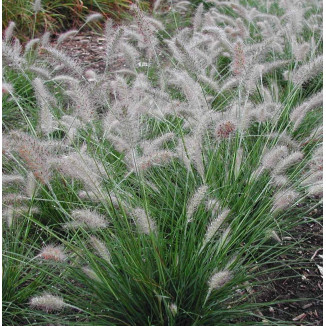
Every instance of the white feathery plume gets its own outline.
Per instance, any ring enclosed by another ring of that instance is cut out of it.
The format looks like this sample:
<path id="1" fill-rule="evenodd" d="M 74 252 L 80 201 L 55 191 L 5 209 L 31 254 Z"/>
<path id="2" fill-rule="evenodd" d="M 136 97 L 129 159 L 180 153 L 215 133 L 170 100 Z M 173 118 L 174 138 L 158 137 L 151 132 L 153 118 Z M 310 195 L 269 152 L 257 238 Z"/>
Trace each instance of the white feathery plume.
<path id="1" fill-rule="evenodd" d="M 95 13 L 91 14 L 86 17 L 85 24 L 87 24 L 91 22 L 99 20 L 103 18 L 103 15 L 99 13 Z"/>
<path id="2" fill-rule="evenodd" d="M 237 150 L 236 154 L 236 158 L 235 162 L 234 171 L 235 178 L 237 178 L 239 174 L 241 167 L 243 155 L 243 148 L 241 147 L 240 146 Z"/>
<path id="3" fill-rule="evenodd" d="M 288 154 L 288 148 L 285 146 L 276 146 L 263 155 L 261 163 L 263 168 L 268 169 L 272 169 L 277 165 L 279 161 L 285 158 Z"/>
<path id="4" fill-rule="evenodd" d="M 119 202 L 122 206 L 123 204 L 123 203 L 120 198 L 119 201 L 116 196 L 112 193 L 109 194 L 105 193 L 105 194 L 101 191 L 94 192 L 92 191 L 80 191 L 78 194 L 78 195 L 81 199 L 90 200 L 94 202 L 108 202 L 114 206 L 116 208 L 120 208 Z"/>
<path id="5" fill-rule="evenodd" d="M 36 14 L 37 13 L 42 10 L 41 0 L 35 0 L 33 4 L 33 10 Z"/>
<path id="6" fill-rule="evenodd" d="M 93 247 L 102 258 L 108 262 L 112 261 L 111 260 L 111 256 L 105 244 L 95 236 L 91 236 L 90 239 L 91 243 Z"/>
<path id="7" fill-rule="evenodd" d="M 154 4 L 153 5 L 153 12 L 157 12 L 158 9 L 161 3 L 161 0 L 155 0 Z"/>
<path id="8" fill-rule="evenodd" d="M 48 46 L 44 46 L 43 49 L 50 55 L 58 62 L 62 64 L 72 72 L 80 76 L 82 76 L 83 72 L 83 69 L 70 57 L 64 53 L 64 52 L 52 47 Z"/>
<path id="9" fill-rule="evenodd" d="M 25 59 L 22 57 L 20 55 L 14 47 L 9 45 L 5 42 L 3 42 L 2 47 L 2 49 L 3 61 L 7 64 L 11 66 L 11 68 L 21 71 L 23 70 L 27 63 Z"/>
<path id="10" fill-rule="evenodd" d="M 292 51 L 294 56 L 297 61 L 303 61 L 307 55 L 310 49 L 310 44 L 306 42 L 302 44 L 300 44 L 295 40 L 293 40 L 292 43 Z"/>
<path id="11" fill-rule="evenodd" d="M 316 171 L 306 177 L 301 183 L 301 185 L 311 185 L 317 182 L 318 182 L 322 181 L 323 177 L 323 171 Z"/>
<path id="12" fill-rule="evenodd" d="M 48 46 L 50 42 L 50 36 L 51 36 L 50 32 L 46 32 L 42 35 L 41 40 L 41 45 L 44 47 Z"/>
<path id="13" fill-rule="evenodd" d="M 300 146 L 295 140 L 294 141 L 290 135 L 288 135 L 285 131 L 281 133 L 276 132 L 268 134 L 268 138 L 274 139 L 277 138 L 277 144 L 286 146 L 291 148 L 297 150 Z"/>
<path id="14" fill-rule="evenodd" d="M 64 33 L 60 34 L 60 35 L 57 40 L 57 44 L 59 44 L 75 36 L 78 32 L 78 30 L 71 30 L 69 31 L 68 31 Z"/>
<path id="15" fill-rule="evenodd" d="M 271 182 L 274 185 L 272 186 L 279 187 L 283 187 L 287 185 L 289 181 L 289 180 L 286 176 L 282 175 L 271 174 L 273 175 L 270 177 L 272 177 Z"/>
<path id="16" fill-rule="evenodd" d="M 287 208 L 299 197 L 299 194 L 296 192 L 290 189 L 285 189 L 287 190 L 282 190 L 275 194 L 274 197 L 274 203 L 272 208 L 272 212 L 274 212 L 274 213 Z"/>
<path id="17" fill-rule="evenodd" d="M 98 276 L 95 271 L 88 266 L 83 266 L 85 267 L 82 267 L 83 272 L 91 279 L 97 281 L 97 282 L 101 282 L 100 278 Z"/>
<path id="18" fill-rule="evenodd" d="M 35 194 L 36 189 L 37 185 L 34 175 L 32 172 L 29 172 L 27 175 L 26 179 L 25 190 L 26 195 L 30 198 L 32 198 Z"/>
<path id="19" fill-rule="evenodd" d="M 4 41 L 7 42 L 8 42 L 12 39 L 14 30 L 16 26 L 16 24 L 15 23 L 11 21 L 6 29 L 5 28 L 4 35 Z"/>
<path id="20" fill-rule="evenodd" d="M 34 176 L 37 180 L 43 184 L 49 184 L 51 176 L 51 167 L 49 163 L 51 157 L 47 143 L 43 143 L 38 139 L 31 136 L 22 132 L 14 131 L 10 134 L 15 145 L 15 149 L 23 160 L 24 160 L 31 172 L 33 172 Z"/>
<path id="21" fill-rule="evenodd" d="M 78 84 L 79 82 L 79 80 L 73 77 L 66 75 L 58 75 L 54 77 L 50 80 L 57 82 L 65 82 L 71 84 Z"/>
<path id="22" fill-rule="evenodd" d="M 213 274 L 210 279 L 208 283 L 209 288 L 209 292 L 220 288 L 231 280 L 233 275 L 232 274 L 229 270 L 223 270 Z"/>
<path id="23" fill-rule="evenodd" d="M 12 226 L 14 215 L 14 208 L 13 206 L 9 206 L 5 208 L 3 206 L 2 211 L 2 220 L 5 221 L 6 221 L 8 227 L 10 228 Z"/>
<path id="24" fill-rule="evenodd" d="M 2 185 L 10 184 L 15 183 L 24 183 L 24 178 L 20 175 L 9 175 L 3 174 L 2 177 Z"/>
<path id="25" fill-rule="evenodd" d="M 19 194 L 13 193 L 4 195 L 3 194 L 2 201 L 5 204 L 14 204 L 24 202 L 24 201 L 30 199 L 25 196 Z"/>
<path id="26" fill-rule="evenodd" d="M 138 170 L 143 171 L 149 169 L 150 167 L 168 163 L 168 161 L 169 163 L 174 156 L 175 158 L 175 154 L 173 152 L 165 150 L 159 150 L 154 152 L 153 152 L 149 155 L 135 160 L 135 164 L 132 165 L 132 170 Z"/>
<path id="27" fill-rule="evenodd" d="M 40 67 L 35 66 L 31 66 L 27 68 L 30 69 L 28 70 L 36 74 L 40 77 L 44 79 L 51 79 L 51 77 L 50 73 L 47 69 Z"/>
<path id="28" fill-rule="evenodd" d="M 316 94 L 312 96 L 307 100 L 298 106 L 291 112 L 290 116 L 290 120 L 294 123 L 293 128 L 295 130 L 297 129 L 305 117 L 308 111 L 312 110 L 320 106 L 322 106 L 323 100 L 323 91 L 321 91 Z"/>
<path id="29" fill-rule="evenodd" d="M 205 300 L 205 304 L 211 293 L 212 291 L 220 289 L 222 287 L 230 281 L 232 280 L 233 276 L 232 272 L 227 269 L 224 270 L 220 271 L 219 271 L 213 274 L 210 278 L 208 282 L 208 292 Z"/>
<path id="30" fill-rule="evenodd" d="M 175 134 L 171 132 L 170 132 L 156 138 L 152 140 L 144 141 L 142 145 L 143 149 L 143 154 L 146 155 L 150 155 L 154 152 L 158 150 L 165 142 L 172 140 L 175 136 Z"/>
<path id="31" fill-rule="evenodd" d="M 240 40 L 239 40 L 235 43 L 234 47 L 233 52 L 232 71 L 234 75 L 239 75 L 244 71 L 246 64 L 246 59 L 244 51 L 244 46 L 242 41 Z"/>
<path id="32" fill-rule="evenodd" d="M 196 211 L 201 202 L 204 198 L 208 190 L 208 186 L 207 185 L 203 185 L 199 187 L 194 194 L 189 200 L 187 204 L 187 208 L 186 213 L 187 221 L 188 223 L 192 221 L 192 217 L 193 215 Z"/>
<path id="33" fill-rule="evenodd" d="M 58 311 L 62 310 L 66 305 L 61 297 L 49 294 L 50 293 L 44 293 L 44 294 L 40 296 L 36 296 L 31 298 L 30 303 L 31 308 L 34 308 L 42 310 L 47 312 Z"/>
<path id="34" fill-rule="evenodd" d="M 58 261 L 62 262 L 66 260 L 67 258 L 66 254 L 65 254 L 63 249 L 62 246 L 46 245 L 36 257 L 43 258 L 41 259 L 48 260 Z"/>
<path id="35" fill-rule="evenodd" d="M 314 151 L 312 155 L 312 157 L 310 161 L 310 169 L 314 171 L 321 170 L 323 170 L 323 149 L 322 145 L 319 145 Z"/>
<path id="36" fill-rule="evenodd" d="M 89 89 L 88 89 L 84 86 L 76 84 L 71 84 L 70 86 L 70 90 L 66 90 L 65 94 L 69 96 L 70 98 L 74 103 L 75 114 L 84 122 L 86 123 L 93 120 L 97 115 L 96 108 L 96 104 L 91 96 Z"/>
<path id="37" fill-rule="evenodd" d="M 108 226 L 108 223 L 104 216 L 100 214 L 93 210 L 87 209 L 76 209 L 71 212 L 71 217 L 76 221 L 70 222 L 65 224 L 65 228 L 73 228 L 82 226 L 87 227 L 92 229 L 105 228 Z"/>
<path id="38" fill-rule="evenodd" d="M 86 70 L 84 74 L 88 81 L 96 81 L 97 77 L 97 75 L 95 71 L 91 69 L 87 69 L 89 70 Z"/>
<path id="39" fill-rule="evenodd" d="M 171 303 L 169 306 L 169 308 L 173 316 L 175 316 L 177 314 L 178 310 L 178 308 L 176 304 L 175 303 Z"/>
<path id="40" fill-rule="evenodd" d="M 199 32 L 201 28 L 203 21 L 203 12 L 204 6 L 203 8 L 203 3 L 199 3 L 201 4 L 197 7 L 194 17 L 193 26 L 194 32 Z"/>
<path id="41" fill-rule="evenodd" d="M 28 52 L 34 48 L 34 46 L 40 42 L 40 39 L 39 38 L 35 38 L 35 39 L 30 40 L 26 43 L 24 51 L 24 52 L 25 57 L 27 53 L 28 55 Z"/>
<path id="42" fill-rule="evenodd" d="M 229 209 L 224 209 L 220 214 L 211 221 L 207 228 L 204 238 L 203 246 L 205 246 L 214 236 L 224 221 L 228 215 L 230 211 Z"/>
<path id="43" fill-rule="evenodd" d="M 294 84 L 298 86 L 302 86 L 303 84 L 322 72 L 323 64 L 323 56 L 321 55 L 316 57 L 316 58 L 301 66 L 296 70 L 292 72 L 290 78 Z"/>
<path id="44" fill-rule="evenodd" d="M 145 210 L 141 208 L 134 208 L 132 212 L 132 216 L 135 223 L 139 232 L 143 233 L 144 234 L 156 233 L 157 230 L 156 225 L 154 221 L 151 217 L 147 215 Z"/>
<path id="45" fill-rule="evenodd" d="M 323 193 L 323 184 L 321 183 L 317 184 L 316 184 L 309 187 L 307 191 L 310 196 L 322 197 Z"/>
<path id="46" fill-rule="evenodd" d="M 40 128 L 43 134 L 47 135 L 54 131 L 57 127 L 57 121 L 54 120 L 54 117 L 51 111 L 51 104 L 56 105 L 56 99 L 50 93 L 46 88 L 42 80 L 38 77 L 33 80 L 32 83 L 35 91 L 35 95 L 39 106 L 40 106 L 40 123 L 39 121 Z"/>
<path id="47" fill-rule="evenodd" d="M 14 87 L 12 86 L 13 85 L 5 82 L 2 82 L 2 92 L 3 96 L 5 94 L 10 94 L 11 92 L 11 95 L 14 91 Z"/>
<path id="48" fill-rule="evenodd" d="M 290 155 L 283 159 L 278 162 L 273 168 L 272 173 L 276 175 L 279 175 L 285 172 L 286 172 L 287 169 L 294 164 L 302 160 L 304 156 L 302 152 L 297 151 L 290 154 Z"/>
<path id="49" fill-rule="evenodd" d="M 217 199 L 216 199 L 211 198 L 206 201 L 206 208 L 209 212 L 211 209 L 213 217 L 214 216 L 218 214 L 216 213 L 221 209 L 221 205 Z"/>

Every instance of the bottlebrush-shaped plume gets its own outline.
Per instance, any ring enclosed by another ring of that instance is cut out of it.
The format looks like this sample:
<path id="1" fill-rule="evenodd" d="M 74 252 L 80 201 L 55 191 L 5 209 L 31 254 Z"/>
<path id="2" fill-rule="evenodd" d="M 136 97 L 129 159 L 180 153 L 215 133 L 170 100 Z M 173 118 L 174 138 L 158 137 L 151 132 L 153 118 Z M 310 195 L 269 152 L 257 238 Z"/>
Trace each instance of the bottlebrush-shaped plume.
<path id="1" fill-rule="evenodd" d="M 189 200 L 187 204 L 186 215 L 188 224 L 190 221 L 191 223 L 194 214 L 198 208 L 201 202 L 203 201 L 208 190 L 208 186 L 207 185 L 203 185 L 201 186 L 200 186 Z"/>
<path id="2" fill-rule="evenodd" d="M 33 10 L 36 14 L 37 13 L 42 10 L 41 0 L 35 0 L 33 4 Z"/>
<path id="3" fill-rule="evenodd" d="M 42 143 L 39 139 L 29 136 L 31 135 L 16 131 L 15 131 L 10 134 L 12 140 L 15 145 L 15 150 L 24 161 L 29 169 L 33 173 L 35 177 L 40 183 L 45 184 L 49 184 L 52 175 L 51 170 L 51 156 L 50 152 L 46 143 Z"/>
<path id="4" fill-rule="evenodd" d="M 83 268 L 82 266 L 82 270 L 89 278 L 98 282 L 101 282 L 101 280 L 93 269 L 88 266 L 84 266 Z"/>
<path id="5" fill-rule="evenodd" d="M 64 251 L 62 246 L 46 245 L 37 256 L 38 257 L 45 260 L 61 261 L 62 262 L 66 260 L 67 258 L 67 256 Z"/>
<path id="6" fill-rule="evenodd" d="M 95 13 L 91 14 L 86 17 L 85 24 L 99 20 L 103 18 L 103 15 L 99 13 Z"/>
<path id="7" fill-rule="evenodd" d="M 203 8 L 203 3 L 199 3 L 201 4 L 197 7 L 194 17 L 193 24 L 193 28 L 194 32 L 196 32 L 200 31 L 202 25 L 203 19 L 203 12 L 204 6 Z"/>
<path id="8" fill-rule="evenodd" d="M 9 204 L 8 206 L 3 208 L 2 215 L 2 219 L 6 222 L 8 227 L 11 227 L 15 219 L 17 219 L 28 216 L 32 214 L 38 214 L 40 210 L 36 207 L 29 207 L 21 203 L 28 200 L 28 198 L 17 195 L 15 195 L 17 199 L 13 198 L 8 202 L 7 197 L 8 195 L 5 196 L 3 196 L 3 203 L 5 204 Z M 23 198 L 17 198 L 17 196 L 21 197 Z"/>
<path id="9" fill-rule="evenodd" d="M 45 312 L 49 312 L 58 311 L 62 310 L 66 305 L 61 297 L 47 293 L 42 294 L 44 295 L 32 297 L 30 300 L 30 304 L 31 308 L 33 308 L 45 311 Z"/>
<path id="10" fill-rule="evenodd" d="M 301 86 L 306 82 L 310 80 L 320 73 L 322 72 L 323 64 L 323 57 L 321 56 L 316 57 L 316 58 L 301 66 L 296 70 L 290 73 L 290 75 L 289 79 L 297 86 Z"/>
<path id="11" fill-rule="evenodd" d="M 95 236 L 91 236 L 90 239 L 91 244 L 98 254 L 98 255 L 108 262 L 112 261 L 111 260 L 111 256 L 109 251 L 104 243 L 96 237 Z"/>
<path id="12" fill-rule="evenodd" d="M 298 128 L 308 112 L 320 106 L 322 106 L 323 100 L 323 91 L 321 91 L 316 94 L 312 96 L 307 100 L 292 110 L 292 111 L 290 115 L 290 119 L 293 124 L 293 129 L 295 130 Z"/>
<path id="13" fill-rule="evenodd" d="M 136 208 L 134 209 L 133 209 L 131 214 L 134 221 L 139 232 L 145 234 L 156 233 L 157 229 L 155 221 L 149 216 L 148 215 L 144 209 L 140 208 Z"/>
<path id="14" fill-rule="evenodd" d="M 276 146 L 264 154 L 261 161 L 262 167 L 269 170 L 274 168 L 279 162 L 279 161 L 284 159 L 288 154 L 288 148 L 285 146 Z"/>
<path id="15" fill-rule="evenodd" d="M 297 151 L 292 153 L 283 159 L 275 165 L 272 170 L 272 174 L 279 175 L 285 173 L 287 169 L 291 167 L 294 164 L 302 160 L 304 156 L 302 152 Z"/>
<path id="16" fill-rule="evenodd" d="M 212 212 L 212 216 L 216 216 L 217 215 L 219 210 L 221 210 L 221 205 L 219 201 L 217 199 L 213 198 L 209 198 L 206 202 L 206 208 L 207 210 Z"/>
<path id="17" fill-rule="evenodd" d="M 39 44 L 40 40 L 39 38 L 34 38 L 36 39 L 33 39 L 27 42 L 25 46 L 24 53 L 25 58 L 27 54 L 32 50 Z"/>
<path id="18" fill-rule="evenodd" d="M 73 38 L 78 32 L 78 30 L 70 30 L 64 33 L 60 34 L 57 40 L 57 44 L 59 45 L 59 44 L 64 42 L 69 39 Z"/>
<path id="19" fill-rule="evenodd" d="M 295 191 L 290 189 L 285 189 L 287 190 L 282 190 L 278 192 L 274 195 L 274 201 L 272 209 L 272 212 L 275 213 L 283 210 L 287 208 L 293 204 L 298 197 L 299 199 L 299 193 Z"/>
<path id="20" fill-rule="evenodd" d="M 11 40 L 13 37 L 14 30 L 16 26 L 16 24 L 15 23 L 11 21 L 6 29 L 5 28 L 4 35 L 4 41 L 7 42 L 11 41 Z"/>
<path id="21" fill-rule="evenodd" d="M 295 40 L 293 40 L 292 43 L 292 51 L 294 56 L 297 61 L 304 61 L 310 49 L 310 44 L 306 42 L 301 44 L 300 44 Z"/>
<path id="22" fill-rule="evenodd" d="M 234 75 L 238 75 L 242 73 L 245 68 L 246 60 L 244 50 L 244 46 L 242 41 L 238 40 L 235 44 L 234 46 L 233 57 L 232 67 L 232 71 Z"/>
<path id="23" fill-rule="evenodd" d="M 218 216 L 214 217 L 208 226 L 205 234 L 204 239 L 203 246 L 205 246 L 214 236 L 219 229 L 222 224 L 227 217 L 230 212 L 230 210 L 228 209 L 224 209 Z"/>
<path id="24" fill-rule="evenodd" d="M 82 76 L 83 72 L 83 70 L 75 60 L 74 60 L 69 56 L 61 50 L 48 46 L 43 46 L 44 51 L 55 60 L 60 64 L 64 65 L 71 73 L 78 76 Z"/>
<path id="25" fill-rule="evenodd" d="M 205 301 L 205 303 L 211 294 L 211 292 L 219 289 L 232 280 L 233 276 L 233 273 L 230 271 L 226 269 L 225 270 L 219 271 L 213 274 L 210 278 L 208 282 L 208 292 Z"/>
<path id="26" fill-rule="evenodd" d="M 91 229 L 94 229 L 105 228 L 108 226 L 108 222 L 104 216 L 91 209 L 76 209 L 71 212 L 71 216 L 74 220 L 73 222 L 69 222 L 65 224 L 64 225 L 65 228 L 70 228 L 87 227 Z"/>
<path id="27" fill-rule="evenodd" d="M 43 134 L 48 135 L 52 132 L 57 128 L 57 122 L 54 117 L 51 111 L 52 106 L 56 106 L 56 99 L 52 95 L 46 88 L 43 81 L 39 78 L 35 78 L 32 83 L 35 91 L 35 95 L 37 100 L 37 102 L 40 107 L 39 126 Z"/>
<path id="28" fill-rule="evenodd" d="M 132 25 L 127 29 L 131 31 L 131 35 L 136 35 L 137 46 L 141 49 L 146 49 L 146 56 L 151 59 L 155 53 L 156 46 L 158 45 L 158 40 L 155 34 L 160 30 L 164 28 L 161 22 L 145 15 L 143 11 L 139 8 L 138 3 L 130 5 L 130 11 L 134 12 L 134 16 L 136 24 Z"/>
<path id="29" fill-rule="evenodd" d="M 91 157 L 86 153 L 86 148 L 82 148 L 79 153 L 76 152 L 63 156 L 56 160 L 56 168 L 63 174 L 72 178 L 82 181 L 86 189 L 95 193 L 101 193 L 101 185 L 103 177 L 106 173 L 104 168 L 101 163 L 97 161 Z"/>
<path id="30" fill-rule="evenodd" d="M 8 184 L 17 183 L 19 184 L 24 183 L 24 179 L 23 176 L 19 175 L 7 175 L 3 174 L 2 177 L 2 184 L 3 186 Z"/>

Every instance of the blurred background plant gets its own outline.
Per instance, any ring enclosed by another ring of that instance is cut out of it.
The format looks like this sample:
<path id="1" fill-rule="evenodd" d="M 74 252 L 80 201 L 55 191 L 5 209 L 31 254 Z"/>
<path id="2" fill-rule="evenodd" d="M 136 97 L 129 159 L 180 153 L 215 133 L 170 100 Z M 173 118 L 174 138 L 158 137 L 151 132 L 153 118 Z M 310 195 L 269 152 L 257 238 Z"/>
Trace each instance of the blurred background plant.
<path id="1" fill-rule="evenodd" d="M 17 1 L 7 0 L 2 1 L 2 25 L 3 29 L 7 27 L 10 21 L 16 21 L 17 37 L 27 41 L 32 35 L 34 30 L 40 33 L 45 31 L 56 32 L 71 28 L 79 27 L 84 18 L 91 12 L 97 12 L 108 18 L 109 17 L 118 20 L 130 17 L 129 8 L 133 1 L 129 0 L 70 0 L 66 1 L 60 0 L 43 0 L 40 5 L 41 9 L 35 14 L 35 3 L 28 0 L 19 0 Z M 148 10 L 151 6 L 151 1 L 145 0 L 140 2 L 143 10 Z"/>

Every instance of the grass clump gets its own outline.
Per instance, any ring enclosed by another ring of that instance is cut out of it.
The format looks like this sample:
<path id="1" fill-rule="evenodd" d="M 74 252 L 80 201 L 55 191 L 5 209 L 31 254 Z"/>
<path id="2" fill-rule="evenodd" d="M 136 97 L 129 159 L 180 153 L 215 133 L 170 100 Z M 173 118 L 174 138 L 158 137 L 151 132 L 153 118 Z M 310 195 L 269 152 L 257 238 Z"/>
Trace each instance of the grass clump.
<path id="1" fill-rule="evenodd" d="M 128 24 L 116 27 L 108 19 L 104 32 L 106 40 L 106 68 L 101 72 L 83 68 L 65 53 L 61 45 L 49 45 L 47 33 L 36 43 L 33 57 L 27 56 L 10 29 L 6 30 L 4 43 L 5 81 L 4 114 L 19 112 L 23 126 L 7 121 L 3 144 L 4 162 L 4 227 L 15 235 L 18 221 L 27 221 L 33 245 L 28 253 L 23 242 L 21 248 L 8 247 L 8 258 L 23 249 L 22 261 L 29 266 L 28 275 L 33 278 L 39 267 L 48 276 L 33 287 L 22 279 L 19 291 L 28 290 L 28 296 L 11 299 L 34 320 L 26 318 L 24 324 L 51 323 L 74 325 L 227 325 L 294 324 L 263 315 L 265 309 L 276 302 L 259 302 L 259 293 L 266 285 L 266 275 L 297 267 L 304 263 L 294 253 L 298 243 L 287 239 L 293 228 L 304 223 L 307 216 L 321 201 L 322 160 L 320 114 L 322 85 L 321 80 L 321 39 L 312 21 L 320 22 L 319 6 L 311 14 L 311 3 L 280 2 L 280 8 L 262 7 L 253 8 L 251 3 L 235 3 L 211 1 L 209 6 L 199 4 L 188 27 L 167 30 L 158 17 L 166 15 L 164 2 L 155 1 L 156 19 L 148 15 L 135 3 L 131 7 L 135 19 Z M 178 15 L 182 16 L 190 3 L 178 2 L 172 5 L 169 23 Z M 9 309 L 5 317 L 18 325 L 22 320 Z M 288 252 L 290 259 L 285 266 L 278 258 Z M 8 281 L 7 292 L 12 293 L 14 285 Z M 22 80 L 29 92 L 22 91 L 20 85 Z M 42 231 L 42 241 L 35 235 Z"/>

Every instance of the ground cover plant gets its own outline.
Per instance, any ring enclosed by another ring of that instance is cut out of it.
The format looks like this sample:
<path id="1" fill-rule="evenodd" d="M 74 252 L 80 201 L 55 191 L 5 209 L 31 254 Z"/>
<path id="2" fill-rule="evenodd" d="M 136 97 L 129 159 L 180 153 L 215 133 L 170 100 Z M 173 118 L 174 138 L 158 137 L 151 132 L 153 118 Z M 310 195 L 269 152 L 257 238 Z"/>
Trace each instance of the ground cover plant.
<path id="1" fill-rule="evenodd" d="M 4 320 L 7 325 L 172 325 L 265 325 L 306 324 L 302 319 L 277 320 L 264 312 L 279 301 L 269 302 L 260 300 L 260 295 L 279 271 L 299 268 L 306 263 L 295 250 L 299 244 L 291 236 L 292 228 L 306 223 L 310 212 L 321 205 L 322 183 L 321 111 L 322 103 L 322 63 L 321 2 L 301 1 L 217 1 L 201 2 L 191 16 L 189 26 L 179 26 L 181 15 L 189 16 L 191 3 L 184 1 L 171 2 L 155 1 L 152 15 L 146 14 L 135 2 L 131 8 L 134 19 L 127 24 L 118 26 L 108 19 L 103 32 L 106 42 L 106 64 L 103 72 L 81 68 L 65 51 L 63 43 L 76 35 L 75 29 L 61 34 L 53 46 L 49 41 L 49 33 L 28 42 L 24 48 L 14 36 L 15 24 L 11 22 L 3 34 L 3 164 Z M 285 263 L 279 258 L 286 253 L 289 258 Z"/>

